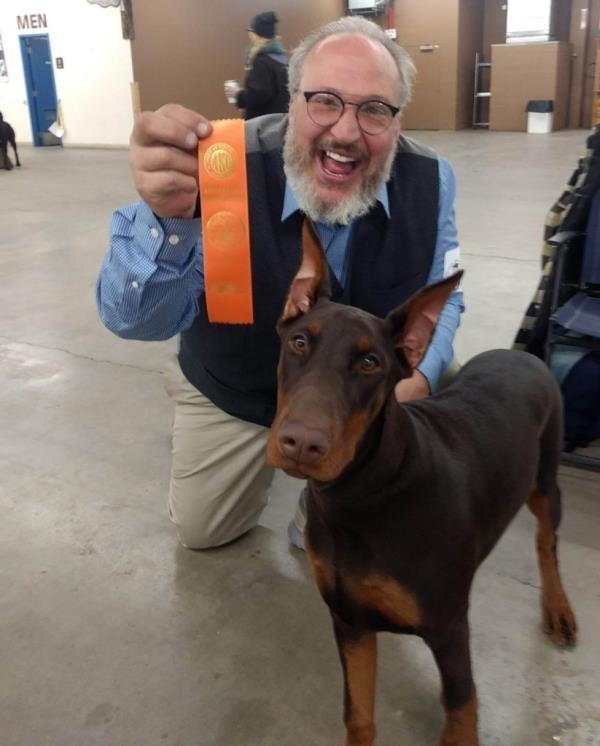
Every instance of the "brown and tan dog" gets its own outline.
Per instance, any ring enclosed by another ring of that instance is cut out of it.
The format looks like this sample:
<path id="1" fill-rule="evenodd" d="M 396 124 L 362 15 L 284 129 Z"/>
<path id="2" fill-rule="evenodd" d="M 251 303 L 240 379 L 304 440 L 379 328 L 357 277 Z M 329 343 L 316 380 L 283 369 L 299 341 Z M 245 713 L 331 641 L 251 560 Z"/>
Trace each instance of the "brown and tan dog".
<path id="1" fill-rule="evenodd" d="M 483 353 L 469 362 L 446 390 L 425 400 L 399 404 L 394 397 L 394 383 L 407 376 L 423 357 L 443 305 L 462 273 L 424 289 L 382 320 L 358 309 L 330 302 L 327 262 L 310 224 L 304 228 L 304 258 L 278 325 L 282 345 L 278 374 L 278 407 L 267 450 L 269 463 L 294 476 L 308 479 L 306 548 L 318 586 L 330 609 L 344 674 L 347 746 L 370 746 L 375 742 L 374 705 L 377 631 L 389 631 L 419 635 L 431 649 L 440 672 L 447 719 L 440 742 L 444 746 L 474 746 L 478 745 L 476 693 L 471 671 L 468 616 L 469 594 L 475 572 L 525 502 L 538 520 L 537 545 L 542 582 L 543 622 L 552 640 L 561 646 L 575 643 L 576 622 L 560 580 L 557 559 L 557 529 L 561 516 L 560 493 L 556 478 L 562 434 L 562 406 L 558 385 L 544 364 L 530 354 L 500 350 Z"/>

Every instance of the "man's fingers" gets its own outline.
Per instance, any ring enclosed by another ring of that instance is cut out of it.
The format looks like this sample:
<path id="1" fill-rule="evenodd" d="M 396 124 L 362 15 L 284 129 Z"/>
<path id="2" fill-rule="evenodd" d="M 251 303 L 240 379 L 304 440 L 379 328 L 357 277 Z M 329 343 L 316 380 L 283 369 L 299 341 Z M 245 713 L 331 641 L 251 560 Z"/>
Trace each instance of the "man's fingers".
<path id="1" fill-rule="evenodd" d="M 131 147 L 146 147 L 158 144 L 163 145 L 170 145 L 185 150 L 190 150 L 197 145 L 197 136 L 188 126 L 176 120 L 152 112 L 142 112 L 136 119 L 131 139 Z"/>
<path id="2" fill-rule="evenodd" d="M 196 179 L 176 172 L 143 172 L 137 174 L 135 181 L 137 190 L 142 198 L 159 217 L 188 217 L 187 212 L 194 209 L 198 188 Z"/>
<path id="3" fill-rule="evenodd" d="M 145 200 L 150 204 L 155 201 L 164 197 L 168 197 L 179 192 L 194 194 L 198 191 L 198 184 L 195 178 L 173 171 L 164 171 L 160 172 L 142 172 L 138 174 L 138 183 L 135 184 Z"/>
<path id="4" fill-rule="evenodd" d="M 197 146 L 199 138 L 207 136 L 213 129 L 205 117 L 177 104 L 168 104 L 153 112 L 143 112 L 137 116 L 131 137 L 130 162 L 136 187 L 141 197 L 159 217 L 192 217 L 198 188 Z"/>
<path id="5" fill-rule="evenodd" d="M 133 146 L 147 146 L 157 144 L 170 145 L 185 150 L 192 150 L 197 146 L 198 136 L 206 136 L 211 131 L 212 127 L 206 118 L 196 113 L 174 104 L 170 104 L 163 107 L 156 112 L 143 112 L 136 117 L 131 142 Z"/>
<path id="6" fill-rule="evenodd" d="M 133 149 L 130 153 L 130 163 L 133 169 L 145 172 L 176 171 L 189 176 L 197 177 L 198 169 L 198 161 L 196 152 L 188 153 L 174 147 L 168 146 L 155 145 L 150 147 Z"/>
<path id="7" fill-rule="evenodd" d="M 174 119 L 182 123 L 200 137 L 204 137 L 208 135 L 212 129 L 210 122 L 206 117 L 182 106 L 178 104 L 167 104 L 157 110 L 157 113 L 168 118 Z"/>

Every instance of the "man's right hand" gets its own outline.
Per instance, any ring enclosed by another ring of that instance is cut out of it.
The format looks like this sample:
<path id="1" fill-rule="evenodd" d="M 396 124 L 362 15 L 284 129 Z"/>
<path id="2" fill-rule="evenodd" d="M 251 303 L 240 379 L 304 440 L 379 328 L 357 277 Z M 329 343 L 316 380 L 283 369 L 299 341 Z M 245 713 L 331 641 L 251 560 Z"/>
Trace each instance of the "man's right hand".
<path id="1" fill-rule="evenodd" d="M 143 112 L 137 116 L 130 140 L 130 163 L 136 188 L 141 197 L 158 217 L 193 217 L 198 191 L 198 160 L 197 153 L 198 139 L 208 136 L 213 129 L 206 117 L 176 104 L 168 104 L 153 112 Z"/>

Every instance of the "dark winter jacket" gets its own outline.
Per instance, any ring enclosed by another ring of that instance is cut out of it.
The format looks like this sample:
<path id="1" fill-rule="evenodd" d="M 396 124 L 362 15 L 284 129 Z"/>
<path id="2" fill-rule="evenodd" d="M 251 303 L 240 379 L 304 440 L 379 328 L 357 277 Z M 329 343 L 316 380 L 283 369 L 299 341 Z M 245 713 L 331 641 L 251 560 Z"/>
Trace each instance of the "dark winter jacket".
<path id="1" fill-rule="evenodd" d="M 274 40 L 268 44 L 256 54 L 251 69 L 247 72 L 244 83 L 244 89 L 237 94 L 236 104 L 238 108 L 245 109 L 245 119 L 248 120 L 265 114 L 284 113 L 288 111 L 289 97 L 287 85 L 287 57 L 278 42 Z"/>

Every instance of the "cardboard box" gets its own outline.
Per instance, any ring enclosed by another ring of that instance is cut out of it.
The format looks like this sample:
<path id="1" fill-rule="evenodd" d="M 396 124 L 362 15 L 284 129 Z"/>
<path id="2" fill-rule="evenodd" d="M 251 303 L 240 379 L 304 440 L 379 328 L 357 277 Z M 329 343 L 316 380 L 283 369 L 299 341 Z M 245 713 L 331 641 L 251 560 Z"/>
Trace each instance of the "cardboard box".
<path id="1" fill-rule="evenodd" d="M 554 114 L 552 120 L 552 130 L 564 129 L 567 124 L 569 85 L 570 42 L 542 42 L 541 43 L 523 44 L 514 43 L 492 45 L 491 70 L 490 130 L 503 131 L 527 131 L 528 115 L 526 108 L 529 100 L 544 99 L 552 100 L 554 104 Z"/>

